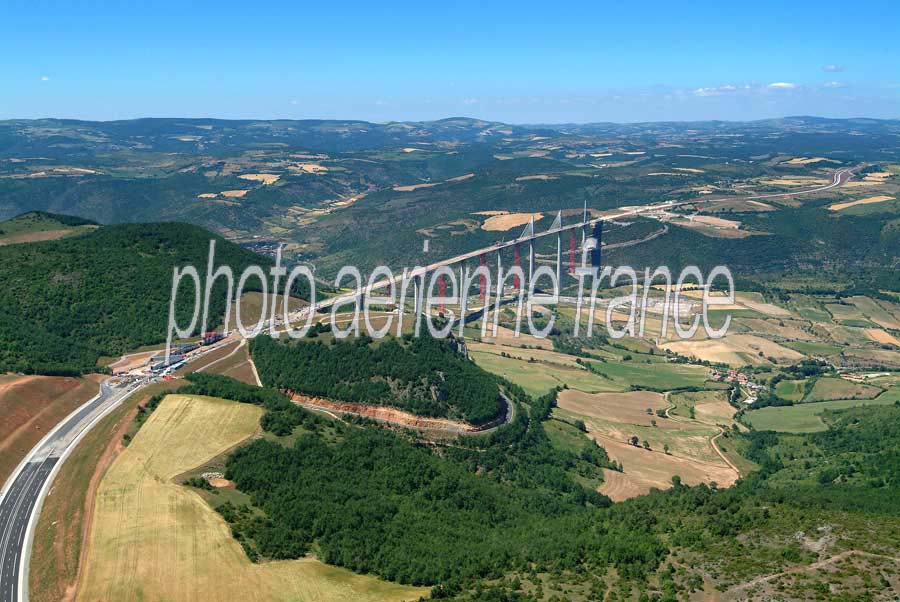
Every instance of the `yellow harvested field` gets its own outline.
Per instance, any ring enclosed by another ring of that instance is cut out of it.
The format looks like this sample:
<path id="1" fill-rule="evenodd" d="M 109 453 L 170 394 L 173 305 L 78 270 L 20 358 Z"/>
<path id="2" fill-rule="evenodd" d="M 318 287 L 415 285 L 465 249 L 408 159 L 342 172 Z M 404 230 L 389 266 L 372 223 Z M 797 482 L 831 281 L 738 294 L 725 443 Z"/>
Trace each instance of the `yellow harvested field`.
<path id="1" fill-rule="evenodd" d="M 883 195 L 879 195 L 857 200 L 829 205 L 829 210 L 836 211 L 859 205 L 863 205 L 895 200 L 894 197 Z"/>
<path id="2" fill-rule="evenodd" d="M 486 336 L 481 339 L 486 343 L 492 343 L 500 345 L 519 347 L 524 344 L 529 346 L 552 351 L 553 347 L 552 341 L 548 338 L 538 338 L 522 330 L 517 338 L 513 329 L 505 327 L 499 325 L 496 337 L 492 336 L 494 330 L 489 326 L 486 333 Z"/>
<path id="3" fill-rule="evenodd" d="M 894 174 L 890 172 L 872 172 L 874 173 L 869 173 L 865 175 L 865 179 L 870 180 L 880 180 L 891 177 Z"/>
<path id="4" fill-rule="evenodd" d="M 747 328 L 753 333 L 799 340 L 816 340 L 815 336 L 805 331 L 803 328 L 807 323 L 802 321 L 787 319 L 738 318 L 732 323 L 736 326 L 743 326 Z"/>
<path id="5" fill-rule="evenodd" d="M 163 400 L 128 446 L 111 465 L 99 485 L 94 516 L 89 535 L 83 577 L 75 599 L 79 602 L 102 600 L 137 600 L 174 602 L 251 600 L 256 601 L 349 601 L 414 600 L 428 592 L 424 589 L 399 586 L 326 565 L 312 558 L 254 564 L 249 561 L 224 520 L 208 506 L 198 492 L 172 482 L 176 476 L 205 463 L 256 433 L 262 409 L 254 406 L 205 397 L 170 395 Z"/>
<path id="6" fill-rule="evenodd" d="M 535 175 L 521 176 L 514 179 L 517 181 L 522 181 L 541 180 L 545 181 L 558 179 L 558 176 L 552 175 L 540 174 Z"/>
<path id="7" fill-rule="evenodd" d="M 710 424 L 726 424 L 730 423 L 736 411 L 723 397 L 714 401 L 703 402 L 695 404 L 696 420 Z"/>
<path id="8" fill-rule="evenodd" d="M 462 175 L 447 179 L 445 182 L 458 182 L 467 180 L 474 177 L 475 173 L 469 173 Z"/>
<path id="9" fill-rule="evenodd" d="M 423 183 L 411 185 L 395 186 L 392 189 L 399 192 L 408 192 L 420 189 L 435 187 L 441 184 L 448 183 L 459 182 L 467 180 L 475 176 L 473 172 L 456 177 L 450 178 L 442 182 Z"/>
<path id="10" fill-rule="evenodd" d="M 221 193 L 224 197 L 234 198 L 240 198 L 245 196 L 248 192 L 248 190 L 228 190 Z"/>
<path id="11" fill-rule="evenodd" d="M 198 198 L 209 199 L 216 198 L 217 194 L 215 193 L 200 193 L 202 194 L 198 194 Z"/>
<path id="12" fill-rule="evenodd" d="M 717 427 L 680 417 L 663 418 L 655 413 L 670 406 L 665 395 L 648 391 L 591 394 L 569 389 L 561 392 L 558 398 L 559 412 L 565 415 L 581 417 L 587 426 L 589 437 L 594 439 L 609 452 L 610 458 L 623 463 L 624 473 L 607 471 L 600 491 L 617 501 L 647 493 L 652 488 L 665 489 L 671 486 L 672 476 L 679 475 L 685 483 L 694 484 L 715 482 L 722 486 L 730 486 L 738 477 L 738 473 L 721 458 L 709 440 L 720 432 Z M 715 420 L 726 410 L 718 406 L 725 401 L 717 398 L 705 403 L 704 414 Z M 627 441 L 632 436 L 637 436 L 641 442 L 648 441 L 652 449 L 634 446 Z M 734 409 L 730 409 L 724 422 L 729 422 Z"/>
<path id="13" fill-rule="evenodd" d="M 867 336 L 877 343 L 893 345 L 900 348 L 900 341 L 893 335 L 882 329 L 866 329 L 865 332 Z"/>
<path id="14" fill-rule="evenodd" d="M 773 179 L 759 180 L 760 184 L 779 186 L 809 186 L 828 183 L 828 181 L 819 178 L 797 177 L 793 177 L 791 178 L 785 178 Z"/>
<path id="15" fill-rule="evenodd" d="M 676 171 L 692 173 L 698 174 L 703 173 L 705 173 L 705 171 L 700 169 L 692 168 L 679 168 L 675 167 L 677 168 L 672 168 Z"/>
<path id="16" fill-rule="evenodd" d="M 875 181 L 852 181 L 844 184 L 843 186 L 847 188 L 855 188 L 876 186 L 881 182 Z"/>
<path id="17" fill-rule="evenodd" d="M 876 301 L 868 297 L 856 296 L 849 300 L 870 320 L 879 326 L 888 330 L 900 330 L 900 312 L 897 305 L 883 300 Z"/>
<path id="18" fill-rule="evenodd" d="M 571 389 L 567 389 L 560 392 L 558 396 L 558 407 L 588 418 L 595 418 L 615 422 L 647 426 L 651 426 L 651 420 L 656 418 L 655 414 L 651 416 L 646 413 L 646 408 L 657 409 L 665 409 L 668 405 L 663 394 L 650 391 L 636 391 L 617 393 L 586 393 Z"/>
<path id="19" fill-rule="evenodd" d="M 423 149 L 416 148 L 410 147 L 406 147 L 401 149 L 402 152 L 407 153 L 420 152 L 424 152 Z"/>
<path id="20" fill-rule="evenodd" d="M 649 493 L 650 485 L 635 476 L 608 469 L 604 469 L 604 482 L 598 490 L 615 502 L 620 502 L 635 497 Z"/>
<path id="21" fill-rule="evenodd" d="M 412 185 L 394 186 L 392 190 L 399 192 L 407 192 L 414 191 L 419 189 L 430 188 L 438 185 L 440 183 L 423 183 L 419 184 Z"/>
<path id="22" fill-rule="evenodd" d="M 314 174 L 323 173 L 329 171 L 327 167 L 317 163 L 296 163 L 289 166 L 289 169 L 306 173 Z"/>
<path id="23" fill-rule="evenodd" d="M 14 244 L 55 240 L 82 232 L 90 231 L 99 227 L 94 225 L 47 230 L 42 231 L 24 232 L 8 235 L 4 235 L 0 241 L 0 246 Z"/>
<path id="24" fill-rule="evenodd" d="M 748 200 L 747 203 L 763 208 L 769 210 L 773 209 L 775 208 L 766 203 L 752 200 Z"/>
<path id="25" fill-rule="evenodd" d="M 275 174 L 255 173 L 257 174 L 245 174 L 238 176 L 241 179 L 258 182 L 268 185 L 272 184 L 278 181 L 280 177 L 279 175 Z"/>
<path id="26" fill-rule="evenodd" d="M 677 283 L 666 286 L 662 284 L 654 284 L 651 288 L 664 291 L 668 288 L 672 292 L 677 291 L 679 287 Z M 685 282 L 681 285 L 680 289 L 685 292 L 698 289 L 698 285 L 695 283 Z M 702 297 L 702 290 L 697 292 L 701 293 L 700 294 Z"/>
<path id="27" fill-rule="evenodd" d="M 590 156 L 596 158 L 601 158 L 605 157 L 612 156 L 613 153 L 605 152 L 601 153 L 591 153 Z"/>
<path id="28" fill-rule="evenodd" d="M 741 224 L 739 221 L 731 220 L 705 215 L 696 215 L 692 217 L 692 221 L 723 228 L 735 229 L 739 228 Z"/>
<path id="29" fill-rule="evenodd" d="M 791 312 L 786 309 L 770 303 L 766 303 L 761 295 L 757 293 L 737 293 L 735 296 L 736 301 L 741 304 L 750 309 L 770 316 L 785 317 L 791 316 Z"/>
<path id="30" fill-rule="evenodd" d="M 733 334 L 720 339 L 690 340 L 680 340 L 664 343 L 660 347 L 683 355 L 713 362 L 719 362 L 734 366 L 768 364 L 767 358 L 771 356 L 780 362 L 793 362 L 798 361 L 804 357 L 801 353 L 782 346 L 772 341 L 753 335 Z"/>
<path id="31" fill-rule="evenodd" d="M 510 213 L 504 210 L 495 210 L 493 211 L 483 211 L 475 212 L 474 215 L 484 215 L 488 216 L 503 215 Z"/>
<path id="32" fill-rule="evenodd" d="M 672 172 L 652 172 L 645 175 L 650 176 L 681 176 L 686 175 Z"/>
<path id="33" fill-rule="evenodd" d="M 581 369 L 581 367 L 576 361 L 578 358 L 574 356 L 555 352 L 549 349 L 522 349 L 518 347 L 504 347 L 488 343 L 479 343 L 474 341 L 466 344 L 470 351 L 499 354 L 502 352 L 508 354 L 511 358 L 518 359 L 525 361 L 532 359 L 537 362 L 543 362 Z M 516 339 L 516 338 L 511 339 L 520 343 L 524 342 L 522 338 Z"/>
<path id="34" fill-rule="evenodd" d="M 687 304 L 686 299 L 694 299 L 702 302 L 705 290 L 697 289 L 695 283 L 691 289 L 686 283 L 682 288 L 680 295 L 680 304 Z M 715 305 L 716 310 L 729 310 L 734 311 L 746 309 L 746 306 L 737 303 L 727 304 L 722 304 Z M 670 290 L 670 305 L 674 305 L 675 299 L 674 294 L 678 285 L 671 285 Z M 724 293 L 719 291 L 710 291 L 709 298 L 724 297 Z M 665 291 L 665 285 L 654 285 L 653 288 Z"/>
<path id="35" fill-rule="evenodd" d="M 505 231 L 518 226 L 522 226 L 528 223 L 532 218 L 536 221 L 543 217 L 543 213 L 506 213 L 506 214 L 491 216 L 482 224 L 481 229 L 488 231 Z"/>
<path id="36" fill-rule="evenodd" d="M 695 460 L 666 454 L 661 450 L 648 450 L 625 443 L 597 437 L 598 443 L 606 449 L 610 458 L 622 463 L 624 468 L 624 474 L 611 471 L 603 471 L 606 479 L 598 490 L 615 501 L 619 501 L 648 493 L 653 488 L 664 490 L 672 487 L 671 478 L 676 475 L 680 477 L 683 483 L 690 485 L 715 482 L 720 487 L 728 487 L 737 480 L 737 473 L 721 460 L 721 464 L 700 462 Z"/>
<path id="37" fill-rule="evenodd" d="M 331 202 L 331 207 L 346 207 L 351 205 L 368 195 L 368 192 L 363 192 L 338 201 Z"/>
<path id="38" fill-rule="evenodd" d="M 840 163 L 838 161 L 831 159 L 821 157 L 807 158 L 800 157 L 798 158 L 793 158 L 786 162 L 787 164 L 794 165 L 805 165 L 822 162 Z"/>

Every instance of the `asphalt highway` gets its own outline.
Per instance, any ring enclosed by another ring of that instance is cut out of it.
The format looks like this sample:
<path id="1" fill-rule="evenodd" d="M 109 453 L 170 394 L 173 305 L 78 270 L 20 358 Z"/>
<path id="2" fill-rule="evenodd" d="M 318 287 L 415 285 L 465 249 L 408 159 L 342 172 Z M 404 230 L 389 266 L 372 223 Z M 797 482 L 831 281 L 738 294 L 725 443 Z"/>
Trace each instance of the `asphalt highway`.
<path id="1" fill-rule="evenodd" d="M 138 382 L 125 387 L 114 387 L 102 382 L 99 394 L 72 413 L 42 440 L 28 455 L 8 482 L 0 500 L 0 602 L 17 602 L 26 600 L 24 581 L 30 546 L 28 539 L 30 522 L 37 520 L 39 508 L 55 472 L 55 468 L 92 423 L 144 383 Z"/>
<path id="2" fill-rule="evenodd" d="M 0 496 L 0 602 L 27 602 L 27 567 L 29 562 L 31 533 L 56 470 L 84 433 L 102 416 L 150 381 L 147 379 L 116 387 L 103 383 L 99 394 L 70 415 L 52 431 L 30 452 L 7 482 Z M 610 220 L 688 204 L 698 204 L 733 198 L 748 200 L 785 197 L 822 191 L 844 184 L 852 175 L 852 169 L 843 169 L 834 173 L 830 184 L 807 190 L 742 197 L 721 197 L 709 199 L 662 203 L 629 208 L 618 213 L 504 242 L 438 262 L 413 271 L 412 276 L 421 276 L 442 266 L 448 266 L 517 244 L 571 229 L 589 227 L 598 221 Z M 324 300 L 316 304 L 316 309 L 321 310 L 336 303 L 352 299 L 367 291 L 365 287 L 357 291 Z M 389 280 L 384 280 L 371 287 L 375 289 L 386 287 Z M 511 420 L 511 404 L 507 404 L 507 420 Z M 294 315 L 298 318 L 306 313 L 307 309 Z M 402 277 L 396 277 L 393 282 L 399 282 Z"/>

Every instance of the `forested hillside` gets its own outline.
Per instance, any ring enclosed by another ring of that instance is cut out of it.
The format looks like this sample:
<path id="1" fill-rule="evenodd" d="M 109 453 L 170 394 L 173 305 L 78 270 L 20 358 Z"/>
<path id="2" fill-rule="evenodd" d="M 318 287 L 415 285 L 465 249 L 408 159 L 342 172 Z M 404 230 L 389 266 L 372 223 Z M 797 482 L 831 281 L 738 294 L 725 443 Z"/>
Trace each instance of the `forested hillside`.
<path id="1" fill-rule="evenodd" d="M 96 369 L 98 357 L 116 355 L 143 345 L 160 343 L 165 340 L 173 267 L 192 264 L 205 275 L 210 239 L 217 239 L 215 264 L 232 266 L 236 273 L 251 264 L 268 265 L 270 260 L 226 241 L 196 226 L 174 223 L 107 226 L 85 235 L 61 240 L 12 245 L 0 248 L 0 372 L 76 373 Z M 222 318 L 226 304 L 224 279 L 219 279 L 211 297 L 210 312 L 214 325 Z M 177 309 L 181 325 L 188 324 L 194 296 L 185 284 L 185 294 L 179 296 Z"/>
<path id="2" fill-rule="evenodd" d="M 320 342 L 279 343 L 267 337 L 258 337 L 251 342 L 251 352 L 263 383 L 268 386 L 335 400 L 376 405 L 390 405 L 422 416 L 455 418 L 474 424 L 484 423 L 495 417 L 500 410 L 499 389 L 494 378 L 458 352 L 454 340 L 440 340 L 424 336 L 385 340 L 373 345 L 371 339 L 363 337 L 350 341 L 326 345 Z"/>
<path id="3" fill-rule="evenodd" d="M 819 435 L 782 437 L 773 433 L 729 434 L 724 444 L 742 447 L 763 466 L 762 470 L 725 491 L 706 486 L 686 487 L 676 480 L 674 488 L 614 505 L 572 477 L 580 462 L 597 471 L 605 467 L 606 454 L 584 452 L 578 456 L 551 446 L 543 427 L 557 393 L 532 401 L 518 390 L 515 395 L 528 407 L 511 423 L 486 439 L 466 439 L 437 453 L 402 435 L 350 424 L 323 433 L 320 423 L 305 423 L 292 447 L 260 439 L 236 451 L 227 461 L 227 474 L 264 514 L 225 502 L 217 506 L 252 559 L 300 557 L 312 549 L 327 562 L 407 583 L 436 584 L 434 595 L 471 600 L 532 600 L 539 573 L 553 573 L 553 580 L 600 599 L 608 592 L 616 599 L 629 599 L 631 591 L 656 592 L 659 600 L 675 600 L 704 586 L 700 574 L 724 574 L 723 589 L 749 578 L 815 559 L 797 541 L 797 530 L 824 524 L 844 539 L 839 549 L 855 549 L 884 554 L 898 534 L 897 429 L 900 407 L 863 408 L 831 415 L 832 430 Z M 828 477 L 797 482 L 803 464 L 823 454 L 866 478 L 847 480 L 844 468 Z M 507 578 L 488 586 L 483 580 Z M 879 525 L 877 535 L 868 531 L 873 524 Z M 672 568 L 677 556 L 681 569 Z"/>

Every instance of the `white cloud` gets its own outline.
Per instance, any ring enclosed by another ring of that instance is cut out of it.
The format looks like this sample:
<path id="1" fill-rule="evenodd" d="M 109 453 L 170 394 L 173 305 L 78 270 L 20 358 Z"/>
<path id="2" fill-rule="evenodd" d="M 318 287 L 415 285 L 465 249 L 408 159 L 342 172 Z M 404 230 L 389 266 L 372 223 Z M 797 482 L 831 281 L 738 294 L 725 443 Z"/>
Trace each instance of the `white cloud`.
<path id="1" fill-rule="evenodd" d="M 50 77 L 46 75 L 44 75 L 40 77 L 40 81 L 45 82 L 50 80 Z"/>
<path id="2" fill-rule="evenodd" d="M 844 84 L 840 82 L 834 81 L 829 81 L 824 84 L 825 89 L 826 88 L 840 88 L 844 87 Z"/>
<path id="3" fill-rule="evenodd" d="M 775 89 L 795 89 L 799 86 L 795 83 L 789 82 L 773 82 L 768 85 L 768 88 Z"/>
<path id="4" fill-rule="evenodd" d="M 719 95 L 737 91 L 737 87 L 732 85 L 722 85 L 715 87 L 704 87 L 698 88 L 693 91 L 694 95 L 702 97 L 721 96 Z"/>
<path id="5" fill-rule="evenodd" d="M 841 65 L 833 64 L 829 64 L 824 67 L 824 71 L 827 72 L 841 72 L 845 70 L 845 67 Z"/>

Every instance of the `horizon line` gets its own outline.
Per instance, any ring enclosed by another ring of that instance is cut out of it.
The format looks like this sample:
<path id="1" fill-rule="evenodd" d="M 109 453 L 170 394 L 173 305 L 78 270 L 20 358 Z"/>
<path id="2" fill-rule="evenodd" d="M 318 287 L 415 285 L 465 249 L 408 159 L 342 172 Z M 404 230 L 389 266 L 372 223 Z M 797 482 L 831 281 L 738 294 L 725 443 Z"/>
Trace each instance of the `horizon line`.
<path id="1" fill-rule="evenodd" d="M 426 120 L 396 120 L 374 121 L 357 118 L 321 118 L 313 117 L 291 118 L 276 118 L 254 117 L 240 118 L 169 116 L 149 116 L 104 120 L 69 117 L 1 118 L 0 124 L 11 122 L 61 121 L 106 124 L 139 121 L 169 121 L 176 120 L 232 122 L 333 122 L 338 123 L 357 122 L 375 125 L 406 124 L 412 123 L 429 124 L 457 120 L 477 121 L 493 124 L 498 124 L 522 127 L 548 127 L 610 125 L 624 126 L 629 125 L 656 124 L 726 123 L 731 124 L 756 123 L 794 119 L 814 119 L 832 121 L 848 121 L 863 120 L 879 122 L 893 122 L 900 121 L 900 117 L 869 117 L 865 116 L 843 117 L 830 117 L 819 115 L 795 114 L 776 117 L 749 119 L 707 119 L 616 121 L 601 121 L 527 122 L 502 121 L 469 116 L 459 115 Z"/>

